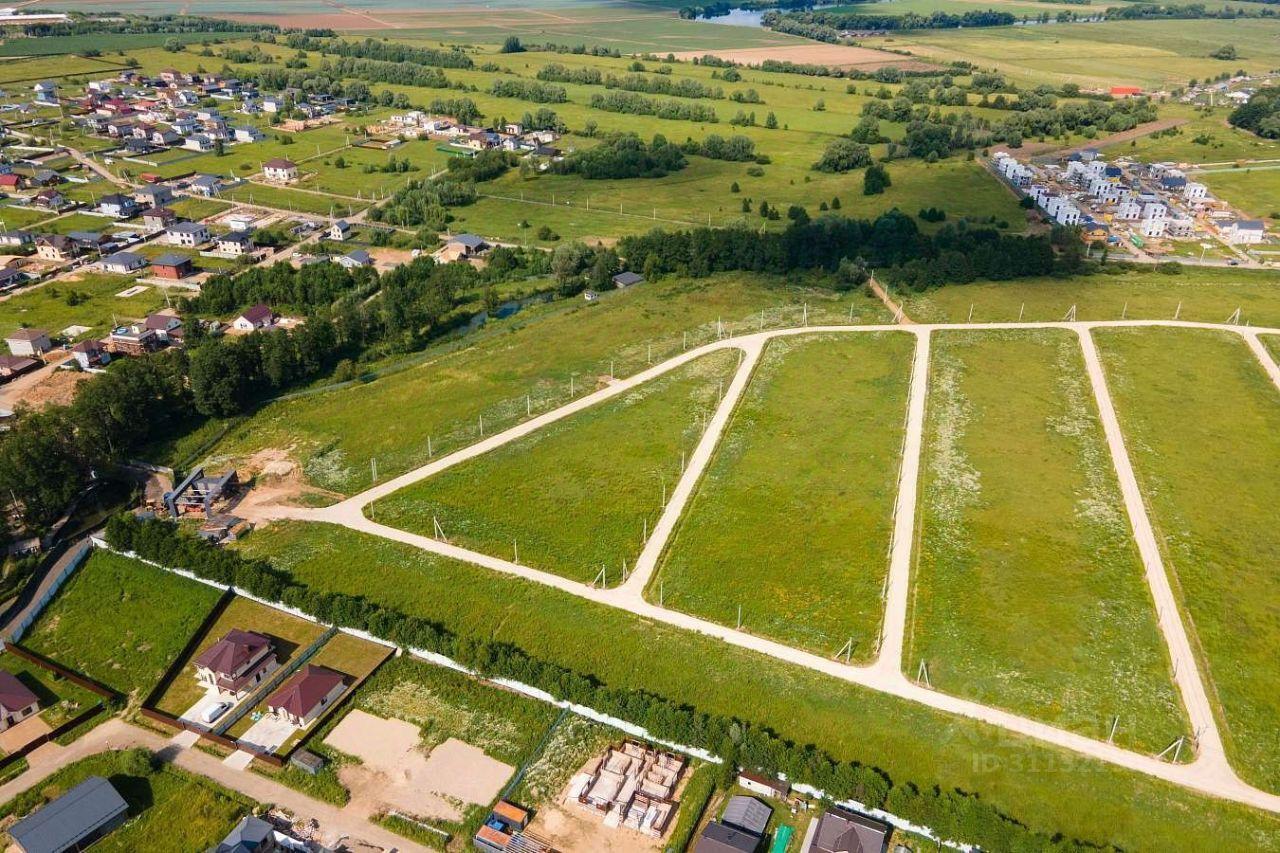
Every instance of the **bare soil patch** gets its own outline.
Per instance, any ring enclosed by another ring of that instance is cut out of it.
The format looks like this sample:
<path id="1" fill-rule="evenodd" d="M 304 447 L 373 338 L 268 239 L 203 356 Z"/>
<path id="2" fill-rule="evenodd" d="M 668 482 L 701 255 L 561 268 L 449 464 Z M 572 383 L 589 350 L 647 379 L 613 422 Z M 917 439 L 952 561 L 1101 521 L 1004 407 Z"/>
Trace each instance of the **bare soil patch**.
<path id="1" fill-rule="evenodd" d="M 817 44 L 754 48 L 730 49 L 710 49 L 675 53 L 676 59 L 690 59 L 709 54 L 725 60 L 750 65 L 759 65 L 766 60 L 786 61 L 800 64 L 823 65 L 836 68 L 856 68 L 868 71 L 891 66 L 911 70 L 931 70 L 938 67 L 914 58 L 876 49 L 843 45 L 822 45 Z"/>
<path id="2" fill-rule="evenodd" d="M 392 808 L 418 817 L 454 821 L 462 819 L 465 804 L 485 805 L 493 801 L 514 771 L 513 767 L 489 757 L 481 750 L 455 738 L 448 739 L 426 754 L 419 748 L 420 734 L 418 727 L 405 721 L 381 718 L 355 708 L 324 738 L 327 745 L 360 759 L 363 764 L 342 766 L 338 775 L 352 793 L 352 799 L 374 807 Z"/>
<path id="3" fill-rule="evenodd" d="M 52 730 L 46 721 L 37 715 L 29 718 L 11 727 L 4 732 L 0 734 L 0 750 L 7 754 L 18 751 L 28 744 Z"/>
<path id="4" fill-rule="evenodd" d="M 555 840 L 556 849 L 565 853 L 642 853 L 662 849 L 663 842 L 626 829 L 606 827 L 598 817 L 574 807 L 557 802 L 541 807 L 530 827 L 532 834 Z"/>
<path id="5" fill-rule="evenodd" d="M 275 25 L 285 28 L 328 28 L 339 30 L 366 29 L 370 30 L 395 28 L 390 24 L 350 13 L 267 14 L 232 13 L 217 16 L 230 20 L 247 23 L 255 23 Z"/>
<path id="6" fill-rule="evenodd" d="M 287 450 L 278 448 L 266 448 L 254 454 L 237 467 L 243 482 L 252 481 L 252 486 L 235 506 L 234 512 L 245 519 L 258 523 L 265 523 L 279 516 L 271 510 L 276 507 L 307 505 L 307 498 L 320 497 L 337 501 L 343 496 L 313 486 L 306 482 L 299 465 L 291 458 Z"/>

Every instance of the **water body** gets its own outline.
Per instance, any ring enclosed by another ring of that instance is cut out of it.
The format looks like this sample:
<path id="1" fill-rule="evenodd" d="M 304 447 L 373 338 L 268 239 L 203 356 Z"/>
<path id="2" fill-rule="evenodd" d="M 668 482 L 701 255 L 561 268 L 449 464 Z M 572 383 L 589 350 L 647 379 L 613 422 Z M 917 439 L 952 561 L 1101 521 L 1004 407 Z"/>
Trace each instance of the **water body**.
<path id="1" fill-rule="evenodd" d="M 736 8 L 730 10 L 727 14 L 716 16 L 704 16 L 697 19 L 701 21 L 718 24 L 758 28 L 763 28 L 763 18 L 766 12 L 775 10 L 753 10 Z"/>

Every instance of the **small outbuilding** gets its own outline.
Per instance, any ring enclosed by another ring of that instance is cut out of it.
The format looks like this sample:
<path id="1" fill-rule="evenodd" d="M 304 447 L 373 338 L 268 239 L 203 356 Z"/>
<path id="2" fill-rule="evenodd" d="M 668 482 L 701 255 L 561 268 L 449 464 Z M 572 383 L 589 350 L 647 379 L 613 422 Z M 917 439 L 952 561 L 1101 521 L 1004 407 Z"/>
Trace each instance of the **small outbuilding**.
<path id="1" fill-rule="evenodd" d="M 631 271 L 624 271 L 613 276 L 612 280 L 615 286 L 619 289 L 623 289 L 644 282 L 643 276 Z"/>
<path id="2" fill-rule="evenodd" d="M 52 343 L 46 330 L 29 328 L 15 330 L 6 337 L 6 343 L 12 355 L 37 358 L 52 349 Z"/>

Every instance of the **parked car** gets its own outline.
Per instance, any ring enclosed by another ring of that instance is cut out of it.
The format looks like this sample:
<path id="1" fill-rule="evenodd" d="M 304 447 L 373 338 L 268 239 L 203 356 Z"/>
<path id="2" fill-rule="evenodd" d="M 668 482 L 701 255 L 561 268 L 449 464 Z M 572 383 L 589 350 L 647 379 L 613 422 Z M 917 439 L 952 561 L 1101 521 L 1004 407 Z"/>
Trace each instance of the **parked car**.
<path id="1" fill-rule="evenodd" d="M 231 703 L 226 701 L 221 701 L 210 706 L 205 709 L 201 716 L 203 722 L 208 723 L 212 723 L 216 720 L 232 707 Z"/>

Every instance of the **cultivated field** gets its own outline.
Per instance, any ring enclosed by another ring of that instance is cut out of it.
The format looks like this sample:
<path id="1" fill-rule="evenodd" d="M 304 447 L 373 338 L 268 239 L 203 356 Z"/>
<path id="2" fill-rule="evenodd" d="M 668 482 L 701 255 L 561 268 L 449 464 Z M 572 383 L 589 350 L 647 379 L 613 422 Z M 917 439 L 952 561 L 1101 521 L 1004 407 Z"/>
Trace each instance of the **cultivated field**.
<path id="1" fill-rule="evenodd" d="M 1280 483 L 1276 475 L 1280 449 L 1280 405 L 1275 387 L 1237 337 L 1204 332 L 1182 333 L 1154 329 L 1101 331 L 1097 336 L 1134 463 L 1148 502 L 1168 570 L 1175 583 L 1210 692 L 1220 703 L 1220 725 L 1239 772 L 1254 783 L 1269 788 L 1280 786 L 1277 733 L 1280 716 L 1280 683 L 1273 652 L 1277 642 L 1273 605 L 1280 593 L 1280 584 L 1273 569 L 1280 555 L 1280 528 L 1274 523 Z"/>
<path id="2" fill-rule="evenodd" d="M 25 646 L 118 691 L 139 699 L 149 692 L 215 604 L 220 594 L 208 586 L 160 571 L 130 558 L 96 550 L 66 583 L 22 640 Z"/>
<path id="3" fill-rule="evenodd" d="M 934 688 L 1015 710 L 1106 740 L 1114 717 L 1121 717 L 1114 740 L 1138 751 L 1157 752 L 1187 731 L 1185 718 L 1169 675 L 1169 663 L 1098 420 L 1075 333 L 1055 332 L 944 332 L 935 336 L 912 602 L 904 666 L 913 675 L 923 660 Z"/>
<path id="4" fill-rule="evenodd" d="M 873 336 L 820 336 L 772 341 L 648 591 L 648 599 L 722 623 L 735 624 L 739 604 L 745 629 L 824 654 L 832 654 L 852 638 L 851 659 L 864 660 L 874 654 L 883 608 L 882 597 L 905 411 L 906 385 L 915 340 L 907 335 L 889 334 Z"/>
<path id="5" fill-rule="evenodd" d="M 894 53 L 861 47 L 830 44 L 801 44 L 776 47 L 758 48 L 718 49 L 706 51 L 687 51 L 675 54 L 677 59 L 689 60 L 708 54 L 724 60 L 750 66 L 757 66 L 767 60 L 824 65 L 837 68 L 874 71 L 880 68 L 895 67 L 905 70 L 931 70 L 932 66 Z"/>
<path id="6" fill-rule="evenodd" d="M 518 555 L 518 562 L 586 582 L 602 573 L 606 585 L 621 581 L 645 542 L 645 532 L 656 521 L 667 489 L 673 488 L 682 470 L 682 457 L 693 449 L 737 362 L 737 353 L 713 353 L 659 379 L 400 492 L 371 506 L 367 513 L 382 523 L 432 537 L 437 518 L 450 542 L 485 553 Z"/>

